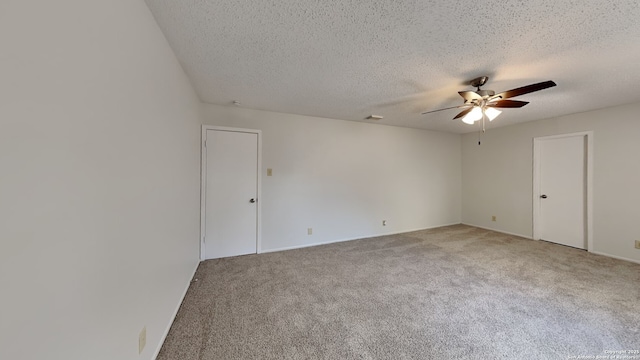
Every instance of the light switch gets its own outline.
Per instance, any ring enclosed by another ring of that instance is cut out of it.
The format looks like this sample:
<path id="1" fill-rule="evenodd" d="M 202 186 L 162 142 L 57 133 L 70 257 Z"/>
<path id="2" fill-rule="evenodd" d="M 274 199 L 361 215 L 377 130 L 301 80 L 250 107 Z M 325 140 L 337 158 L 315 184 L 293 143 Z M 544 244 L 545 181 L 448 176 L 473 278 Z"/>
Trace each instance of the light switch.
<path id="1" fill-rule="evenodd" d="M 141 331 L 139 334 L 139 354 L 141 354 L 144 349 L 146 345 L 146 325 Z"/>
<path id="2" fill-rule="evenodd" d="M 269 168 L 267 170 L 267 176 L 272 176 L 272 170 L 273 169 Z"/>

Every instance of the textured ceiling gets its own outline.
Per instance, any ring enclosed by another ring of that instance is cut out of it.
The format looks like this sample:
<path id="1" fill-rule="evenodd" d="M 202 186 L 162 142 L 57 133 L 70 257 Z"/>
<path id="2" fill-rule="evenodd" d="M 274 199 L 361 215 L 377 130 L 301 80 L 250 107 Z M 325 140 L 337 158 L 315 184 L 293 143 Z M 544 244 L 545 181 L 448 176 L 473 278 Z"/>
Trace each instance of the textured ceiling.
<path id="1" fill-rule="evenodd" d="M 237 99 L 241 107 L 348 120 L 363 121 L 370 114 L 385 116 L 378 123 L 461 133 L 479 129 L 450 119 L 459 111 L 449 110 L 422 116 L 419 112 L 463 104 L 457 91 L 474 89 L 466 84 L 473 78 L 484 75 L 491 77 L 483 88 L 498 92 L 546 80 L 554 80 L 559 86 L 516 98 L 532 102 L 522 109 L 506 109 L 488 128 L 640 101 L 640 2 L 636 0 L 531 0 L 527 1 L 487 0 L 482 2 L 410 0 L 383 1 L 315 0 L 224 1 L 214 0 L 146 0 L 146 1 L 203 102 L 226 105 Z"/>

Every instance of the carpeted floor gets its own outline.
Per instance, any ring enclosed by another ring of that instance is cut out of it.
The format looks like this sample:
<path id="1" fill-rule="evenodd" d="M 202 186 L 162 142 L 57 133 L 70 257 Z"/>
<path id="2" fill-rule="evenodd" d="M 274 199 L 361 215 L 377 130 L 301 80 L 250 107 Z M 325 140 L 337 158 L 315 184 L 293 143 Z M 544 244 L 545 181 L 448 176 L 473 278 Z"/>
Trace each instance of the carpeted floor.
<path id="1" fill-rule="evenodd" d="M 202 263 L 159 355 L 159 360 L 244 359 L 567 359 L 573 356 L 605 356 L 609 350 L 640 350 L 640 264 L 621 261 L 550 243 L 525 239 L 463 225 L 455 226 L 359 240 L 296 250 L 207 261 Z"/>

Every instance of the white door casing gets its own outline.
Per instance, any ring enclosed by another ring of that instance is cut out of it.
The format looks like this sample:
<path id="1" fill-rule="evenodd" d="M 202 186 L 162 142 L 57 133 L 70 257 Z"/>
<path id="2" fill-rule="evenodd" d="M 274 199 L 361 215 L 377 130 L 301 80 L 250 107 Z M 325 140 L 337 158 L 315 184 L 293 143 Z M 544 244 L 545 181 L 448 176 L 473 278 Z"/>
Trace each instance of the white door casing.
<path id="1" fill-rule="evenodd" d="M 240 129 L 210 126 L 203 126 L 202 167 L 201 246 L 201 260 L 256 253 L 260 251 L 260 192 L 261 132 L 257 130 Z"/>
<path id="2" fill-rule="evenodd" d="M 592 132 L 578 133 L 534 138 L 534 183 L 533 200 L 534 208 L 533 231 L 535 240 L 545 240 L 577 248 L 592 250 L 592 208 L 591 204 L 592 174 Z"/>

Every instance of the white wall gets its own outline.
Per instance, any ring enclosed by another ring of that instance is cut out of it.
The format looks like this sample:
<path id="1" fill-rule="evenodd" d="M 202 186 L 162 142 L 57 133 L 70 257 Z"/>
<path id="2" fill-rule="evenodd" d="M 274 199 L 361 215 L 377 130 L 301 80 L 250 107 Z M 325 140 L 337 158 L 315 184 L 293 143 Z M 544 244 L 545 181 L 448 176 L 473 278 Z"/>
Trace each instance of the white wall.
<path id="1" fill-rule="evenodd" d="M 363 237 L 421 229 L 460 222 L 460 195 L 461 151 L 459 135 L 403 128 L 246 109 L 236 107 L 202 104 L 204 124 L 263 130 L 262 221 L 262 250 L 268 251 Z M 273 168 L 273 177 L 266 177 L 266 168 Z M 313 228 L 313 235 L 307 236 L 308 227 Z M 382 226 L 382 219 L 389 221 L 387 227 Z"/>
<path id="2" fill-rule="evenodd" d="M 481 146 L 477 146 L 477 133 L 463 135 L 462 142 L 463 176 L 462 195 L 463 201 L 462 218 L 465 223 L 532 237 L 532 160 L 533 138 L 537 137 L 590 130 L 594 130 L 594 173 L 593 186 L 594 246 L 593 251 L 617 257 L 640 261 L 640 250 L 634 249 L 634 240 L 640 239 L 640 231 L 637 226 L 640 200 L 640 163 L 638 159 L 640 152 L 640 122 L 638 118 L 640 107 L 638 103 L 576 114 L 488 130 L 483 137 Z M 491 215 L 497 215 L 497 222 L 491 222 Z"/>
<path id="3" fill-rule="evenodd" d="M 196 266 L 199 246 L 199 101 L 143 0 L 73 0 L 45 1 L 3 0 L 0 4 L 0 222 L 0 359 L 93 359 L 152 359 Z M 138 332 L 147 325 L 147 349 L 138 357 Z"/>

